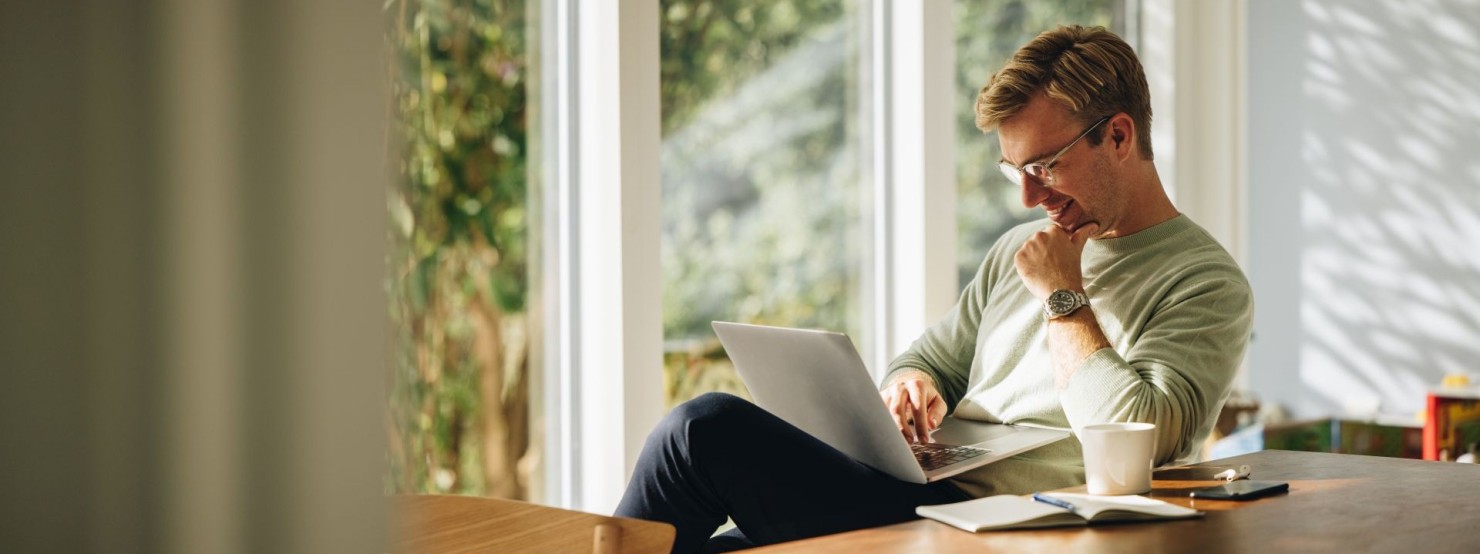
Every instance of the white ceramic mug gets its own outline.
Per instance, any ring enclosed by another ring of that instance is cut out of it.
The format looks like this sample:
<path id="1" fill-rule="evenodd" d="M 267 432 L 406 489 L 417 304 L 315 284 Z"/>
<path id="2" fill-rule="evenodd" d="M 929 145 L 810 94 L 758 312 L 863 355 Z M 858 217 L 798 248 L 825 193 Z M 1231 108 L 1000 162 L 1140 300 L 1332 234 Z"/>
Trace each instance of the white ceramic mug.
<path id="1" fill-rule="evenodd" d="M 1142 494 L 1151 491 L 1151 477 L 1155 443 L 1155 425 L 1148 423 L 1106 423 L 1087 425 L 1081 429 L 1079 439 L 1082 445 L 1088 492 L 1097 495 L 1123 495 Z"/>

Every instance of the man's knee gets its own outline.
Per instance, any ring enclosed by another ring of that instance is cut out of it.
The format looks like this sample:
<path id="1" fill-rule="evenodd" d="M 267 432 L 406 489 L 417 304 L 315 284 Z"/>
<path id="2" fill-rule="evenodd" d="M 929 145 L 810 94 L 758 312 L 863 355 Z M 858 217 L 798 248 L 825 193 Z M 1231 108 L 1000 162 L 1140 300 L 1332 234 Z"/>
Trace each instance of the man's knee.
<path id="1" fill-rule="evenodd" d="M 672 411 L 688 419 L 694 419 L 723 417 L 755 409 L 754 405 L 746 400 L 731 394 L 719 392 L 708 392 L 681 404 Z"/>
<path id="2" fill-rule="evenodd" d="M 742 422 L 753 416 L 760 409 L 753 404 L 732 394 L 710 392 L 678 405 L 660 422 L 655 434 L 687 445 L 697 438 L 710 435 L 723 436 L 742 426 Z"/>

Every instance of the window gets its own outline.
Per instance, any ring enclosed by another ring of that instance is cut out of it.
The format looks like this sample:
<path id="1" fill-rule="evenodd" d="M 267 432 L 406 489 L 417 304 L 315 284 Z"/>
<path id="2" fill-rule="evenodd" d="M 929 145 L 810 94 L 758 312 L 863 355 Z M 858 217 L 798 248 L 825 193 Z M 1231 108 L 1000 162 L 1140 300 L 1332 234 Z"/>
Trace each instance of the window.
<path id="1" fill-rule="evenodd" d="M 911 74 L 908 56 L 883 64 L 897 46 L 917 47 L 920 31 L 894 33 L 900 7 L 877 0 L 660 0 L 654 4 L 512 0 L 405 0 L 387 4 L 399 177 L 386 202 L 391 229 L 387 285 L 394 328 L 392 376 L 388 380 L 388 491 L 457 493 L 536 499 L 599 512 L 613 508 L 622 481 L 636 452 L 659 411 L 707 391 L 744 392 L 708 323 L 715 320 L 833 329 L 863 338 L 859 348 L 876 367 L 902 335 L 874 324 L 895 319 L 879 302 L 906 304 L 919 287 L 876 274 L 890 259 L 887 234 L 909 234 L 919 217 L 881 217 L 879 191 L 922 181 L 881 170 L 902 148 L 875 139 L 902 125 L 891 117 L 911 95 L 891 94 L 883 76 Z M 957 48 L 958 227 L 964 239 L 931 252 L 946 258 L 954 250 L 967 279 L 999 232 L 1031 215 L 1017 206 L 1017 193 L 996 177 L 997 143 L 973 129 L 970 101 L 989 72 L 1036 32 L 1063 21 L 1113 25 L 1120 0 L 1042 3 L 993 1 L 954 3 Z M 654 63 L 659 74 L 658 101 L 640 87 L 622 88 L 619 103 L 602 84 L 650 74 Z M 656 294 L 661 286 L 663 402 L 657 400 L 656 326 Z M 604 274 L 647 267 L 622 283 L 621 302 L 600 286 Z M 657 179 L 628 169 L 655 167 L 661 171 L 661 205 L 648 200 Z M 540 202 L 528 174 L 542 166 L 548 202 Z M 652 122 L 660 122 L 661 144 L 639 142 Z M 937 8 L 923 29 L 944 29 L 945 16 Z M 537 18 L 543 54 L 534 57 Z M 602 146 L 626 140 L 619 156 Z M 947 87 L 946 78 L 911 79 Z M 631 206 L 658 207 L 660 218 Z M 632 233 L 632 220 L 654 225 Z M 953 270 L 949 261 L 922 265 Z"/>
<path id="2" fill-rule="evenodd" d="M 860 336 L 862 252 L 867 236 L 859 214 L 866 194 L 863 131 L 867 85 L 862 63 L 868 2 L 777 0 L 753 1 L 666 0 L 661 3 L 662 209 L 662 251 L 665 394 L 669 407 L 709 390 L 745 394 L 709 325 L 714 320 L 832 329 Z"/>
<path id="3" fill-rule="evenodd" d="M 1001 155 L 996 135 L 985 135 L 975 127 L 975 101 L 978 91 L 1015 51 L 1038 34 L 1064 24 L 1099 25 L 1126 36 L 1125 0 L 1069 0 L 1047 1 L 997 0 L 957 0 L 954 5 L 956 28 L 957 92 L 957 220 L 958 230 L 957 265 L 961 286 L 968 284 L 975 274 L 989 248 L 1003 232 L 1016 225 L 1043 217 L 1042 211 L 1023 208 L 1019 189 L 1004 179 L 996 167 Z M 1133 46 L 1136 42 L 1127 36 Z"/>
<path id="4" fill-rule="evenodd" d="M 399 171 L 386 201 L 389 220 L 388 294 L 392 321 L 392 375 L 388 383 L 388 492 L 472 494 L 530 499 L 532 491 L 530 454 L 540 450 L 530 422 L 539 415 L 532 410 L 530 339 L 534 332 L 526 316 L 531 269 L 538 267 L 529 250 L 528 181 L 530 67 L 525 1 L 500 1 L 409 0 L 386 4 L 395 132 L 401 142 L 391 157 Z"/>

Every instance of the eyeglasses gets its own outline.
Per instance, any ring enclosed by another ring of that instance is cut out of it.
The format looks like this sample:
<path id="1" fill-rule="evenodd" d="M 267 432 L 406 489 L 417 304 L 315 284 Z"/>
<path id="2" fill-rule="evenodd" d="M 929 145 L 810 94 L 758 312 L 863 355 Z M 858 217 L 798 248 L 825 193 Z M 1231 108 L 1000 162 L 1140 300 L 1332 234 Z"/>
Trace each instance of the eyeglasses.
<path id="1" fill-rule="evenodd" d="M 1023 180 L 1028 177 L 1032 177 L 1044 186 L 1052 186 L 1054 179 L 1051 170 L 1059 158 L 1097 127 L 1107 121 L 1111 117 L 1104 117 L 1089 127 L 1076 138 L 1046 161 L 1030 163 L 1020 168 L 1005 161 L 999 162 L 999 168 L 1005 177 L 1011 182 L 1019 186 L 1024 184 Z"/>

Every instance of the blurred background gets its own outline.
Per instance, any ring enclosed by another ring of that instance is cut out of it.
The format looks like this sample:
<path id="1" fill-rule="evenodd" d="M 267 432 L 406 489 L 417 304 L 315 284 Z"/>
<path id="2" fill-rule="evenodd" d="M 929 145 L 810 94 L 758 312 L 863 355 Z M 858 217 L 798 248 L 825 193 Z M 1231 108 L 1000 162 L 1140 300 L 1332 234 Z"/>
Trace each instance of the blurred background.
<path id="1" fill-rule="evenodd" d="M 887 277 L 895 198 L 926 188 L 948 232 L 943 298 L 953 298 L 1002 231 L 1036 217 L 995 169 L 997 140 L 974 129 L 975 93 L 1020 44 L 1059 24 L 1106 25 L 1138 49 L 1153 85 L 1157 162 L 1180 208 L 1213 232 L 1244 266 L 1256 293 L 1255 335 L 1212 455 L 1279 447 L 1421 457 L 1412 441 L 1434 408 L 1429 394 L 1446 383 L 1462 397 L 1480 377 L 1480 163 L 1470 153 L 1480 122 L 1480 5 L 1473 0 L 1223 0 L 938 0 L 918 6 L 878 0 L 386 0 L 382 2 L 193 0 L 65 1 L 0 3 L 0 395 L 0 550 L 8 552 L 357 552 L 383 549 L 385 494 L 444 493 L 496 496 L 601 512 L 620 489 L 635 445 L 666 409 L 710 390 L 746 395 L 708 324 L 716 320 L 839 330 L 854 337 L 873 371 L 902 346 L 879 331 L 889 299 L 924 297 Z M 902 139 L 896 82 L 910 67 L 883 62 L 912 40 L 929 42 L 938 80 L 921 85 L 949 100 L 926 143 L 948 146 L 949 178 L 929 184 L 891 177 Z M 597 227 L 608 209 L 577 202 L 606 191 L 652 190 L 651 220 L 625 219 L 621 257 L 607 266 L 578 231 Z M 588 323 L 622 330 L 635 312 L 655 327 L 640 364 L 602 347 Z M 593 77 L 591 48 L 613 30 L 626 33 L 611 82 Z M 643 302 L 603 312 L 578 283 L 608 280 Z M 649 138 L 582 149 L 578 135 L 612 120 Z M 653 109 L 582 111 L 582 98 L 654 96 Z M 654 170 L 658 181 L 635 183 L 597 158 L 609 150 Z M 599 388 L 588 376 L 610 371 L 626 383 L 656 383 L 648 392 Z M 651 254 L 649 280 L 617 277 L 634 252 Z M 901 32 L 897 19 L 924 11 L 925 38 Z M 617 446 L 606 446 L 591 419 L 616 421 Z M 580 16 L 605 10 L 622 16 L 603 28 Z"/>
<path id="2" fill-rule="evenodd" d="M 134 1 L 0 2 L 0 261 L 0 491 L 0 552 L 378 552 L 384 550 L 385 400 L 389 345 L 385 289 L 387 220 L 384 200 L 393 174 L 384 9 L 376 3 L 314 1 L 154 0 Z"/>

